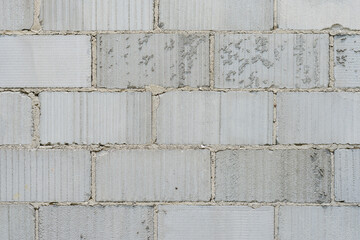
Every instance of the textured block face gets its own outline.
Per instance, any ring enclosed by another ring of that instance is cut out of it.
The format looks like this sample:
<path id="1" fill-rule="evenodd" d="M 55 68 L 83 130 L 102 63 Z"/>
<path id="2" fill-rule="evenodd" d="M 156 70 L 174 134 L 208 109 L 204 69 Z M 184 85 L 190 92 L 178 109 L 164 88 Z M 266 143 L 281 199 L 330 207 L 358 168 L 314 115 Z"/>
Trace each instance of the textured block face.
<path id="1" fill-rule="evenodd" d="M 271 143 L 272 129 L 272 116 L 273 112 L 272 97 L 272 93 L 262 93 L 232 92 L 225 93 L 213 92 L 203 92 L 172 92 L 166 93 L 160 96 L 160 105 L 158 109 L 158 123 L 157 127 L 158 135 L 158 142 L 166 144 L 199 144 L 203 143 L 210 144 L 260 144 Z"/>
<path id="2" fill-rule="evenodd" d="M 333 92 L 329 93 L 323 92 L 314 93 L 298 92 L 290 93 L 278 93 L 277 106 L 278 128 L 278 142 L 283 144 L 302 143 L 313 143 L 317 144 L 336 143 L 360 143 L 360 104 L 360 94 L 347 92 Z"/>
<path id="3" fill-rule="evenodd" d="M 72 202 L 87 201 L 90 196 L 91 173 L 90 172 L 91 161 L 89 152 L 84 150 L 50 150 L 0 149 L 0 201 L 27 201 L 50 202 Z"/>
<path id="4" fill-rule="evenodd" d="M 14 30 L 31 29 L 33 22 L 33 7 L 34 5 L 33 0 L 0 0 L 0 30 Z"/>
<path id="5" fill-rule="evenodd" d="M 2 205 L 0 208 L 0 238 L 6 240 L 4 239 L 19 240 L 35 240 L 35 214 L 34 210 L 30 206 L 24 205 Z"/>
<path id="6" fill-rule="evenodd" d="M 0 37 L 0 87 L 10 87 L 14 88 L 33 87 L 89 87 L 91 84 L 91 42 L 89 36 L 83 36 L 79 35 L 75 36 L 51 36 L 4 36 Z"/>
<path id="7" fill-rule="evenodd" d="M 49 206 L 40 208 L 39 217 L 39 240 L 57 239 L 59 240 L 78 239 L 94 240 L 103 239 L 146 239 L 153 240 L 153 207 L 139 206 Z"/>
<path id="8" fill-rule="evenodd" d="M 327 150 L 311 150 L 254 150 L 222 151 L 216 154 L 216 200 L 221 201 L 240 201 L 275 202 L 279 201 L 300 202 L 330 202 L 331 169 L 330 154 Z"/>
<path id="9" fill-rule="evenodd" d="M 42 2 L 40 18 L 44 30 L 71 30 L 75 31 L 88 30 L 153 30 L 153 0 L 100 0 L 46 0 Z"/>
<path id="10" fill-rule="evenodd" d="M 273 207 L 266 206 L 255 209 L 244 206 L 159 206 L 158 227 L 158 239 L 163 240 L 203 239 L 212 240 L 222 239 L 235 240 L 242 239 L 255 240 L 270 240 L 274 239 L 274 227 L 273 223 L 274 217 L 274 212 Z"/>
<path id="11" fill-rule="evenodd" d="M 359 227 L 360 221 L 360 207 L 350 207 L 310 206 L 284 206 L 280 207 L 279 216 L 279 240 L 310 240 L 317 239 L 336 240 L 340 239 L 355 240 L 360 239 L 360 231 Z"/>
<path id="12" fill-rule="evenodd" d="M 334 36 L 334 48 L 335 64 L 334 62 L 335 86 L 337 87 L 341 87 L 345 88 L 350 87 L 360 87 L 360 36 L 352 35 L 354 36 Z"/>
<path id="13" fill-rule="evenodd" d="M 360 7 L 360 2 L 351 0 L 315 0 L 317 1 L 309 0 L 278 0 L 278 18 L 279 28 L 286 29 L 323 29 L 338 25 L 352 29 L 360 29 L 360 16 L 357 11 Z"/>
<path id="14" fill-rule="evenodd" d="M 122 34 L 120 35 L 107 34 L 103 35 L 99 35 L 97 40 L 98 48 L 97 61 L 98 59 L 97 70 L 98 75 L 97 77 L 98 85 L 102 87 L 112 88 L 143 87 L 149 85 L 157 85 L 165 87 L 179 87 L 183 86 L 200 87 L 209 85 L 209 40 L 208 35 L 191 35 L 169 34 Z"/>
<path id="15" fill-rule="evenodd" d="M 215 37 L 215 86 L 219 88 L 266 88 L 270 87 L 289 88 L 304 88 L 327 87 L 329 80 L 329 39 L 328 35 L 322 34 L 217 34 Z"/>
<path id="16" fill-rule="evenodd" d="M 269 30 L 273 28 L 273 0 L 255 0 L 249 1 L 227 0 L 214 0 L 210 1 L 206 0 L 197 1 L 189 0 L 160 0 L 160 24 L 164 29 L 183 30 Z"/>
<path id="17" fill-rule="evenodd" d="M 19 93 L 7 92 L 2 92 L 0 95 L 0 144 L 30 144 L 32 140 L 32 124 L 31 99 L 27 95 Z"/>
<path id="18" fill-rule="evenodd" d="M 360 168 L 360 149 L 340 149 L 335 151 L 335 197 L 337 201 L 352 202 L 360 202 L 360 174 L 359 176 Z"/>
<path id="19" fill-rule="evenodd" d="M 151 94 L 147 92 L 104 93 L 100 92 L 44 92 L 40 94 L 41 111 L 40 124 L 40 138 L 42 143 L 71 143 L 88 144 L 95 143 L 124 143 L 141 144 L 150 142 L 151 134 Z"/>
<path id="20" fill-rule="evenodd" d="M 125 150 L 119 151 L 102 152 L 96 156 L 96 174 L 97 178 L 96 185 L 96 196 L 98 201 L 208 201 L 211 195 L 210 174 L 210 153 L 206 150 Z"/>

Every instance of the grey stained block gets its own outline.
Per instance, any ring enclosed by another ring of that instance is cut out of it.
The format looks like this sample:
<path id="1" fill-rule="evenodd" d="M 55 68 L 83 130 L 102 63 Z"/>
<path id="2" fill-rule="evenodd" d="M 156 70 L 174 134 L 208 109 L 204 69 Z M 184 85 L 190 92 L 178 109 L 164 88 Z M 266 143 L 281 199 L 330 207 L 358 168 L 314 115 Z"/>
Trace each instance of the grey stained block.
<path id="1" fill-rule="evenodd" d="M 145 239 L 149 240 L 153 240 L 153 208 L 145 206 L 46 206 L 39 209 L 39 240 L 55 239 L 59 240 L 80 239 L 92 240 L 105 239 L 116 239 L 139 240 Z"/>
<path id="2" fill-rule="evenodd" d="M 97 155 L 96 160 L 96 199 L 99 201 L 209 201 L 211 195 L 210 172 L 210 152 L 207 150 L 118 150 L 116 151 L 102 152 Z"/>
<path id="3" fill-rule="evenodd" d="M 0 208 L 0 239 L 8 240 L 35 240 L 35 213 L 34 209 L 30 206 L 26 205 L 2 205 Z"/>
<path id="4" fill-rule="evenodd" d="M 81 144 L 112 143 L 123 143 L 138 144 L 149 143 L 151 138 L 151 94 L 148 92 L 129 92 L 115 93 L 93 92 L 43 92 L 39 94 L 41 106 L 40 129 L 40 138 L 42 143 L 77 143 Z"/>
<path id="5" fill-rule="evenodd" d="M 32 106 L 30 97 L 26 95 L 21 93 L 9 92 L 1 92 L 0 95 L 0 144 L 30 144 L 32 141 Z"/>
<path id="6" fill-rule="evenodd" d="M 355 0 L 279 0 L 277 4 L 278 22 L 279 28 L 286 29 L 324 29 L 334 27 L 343 27 L 353 29 L 360 29 L 360 16 L 357 11 L 360 7 L 360 1 Z"/>
<path id="7" fill-rule="evenodd" d="M 11 149 L 0 149 L 0 201 L 58 202 L 77 202 L 89 200 L 90 194 L 91 176 L 90 172 L 91 164 L 90 152 L 83 150 L 67 150 L 63 149 L 43 150 Z"/>
<path id="8" fill-rule="evenodd" d="M 33 24 L 33 18 L 34 0 L 0 0 L 0 30 L 17 30 L 30 29 Z"/>
<path id="9" fill-rule="evenodd" d="M 88 30 L 153 30 L 153 0 L 100 0 L 46 0 L 42 2 L 40 16 L 40 20 L 44 30 L 85 31 Z"/>
<path id="10" fill-rule="evenodd" d="M 360 207 L 348 207 L 344 206 L 340 207 L 324 206 L 281 206 L 279 213 L 279 240 L 319 240 L 317 239 L 336 240 L 342 239 L 351 240 L 356 240 L 360 239 L 360 231 L 359 227 L 360 223 Z"/>
<path id="11" fill-rule="evenodd" d="M 159 206 L 158 221 L 158 240 L 173 240 L 196 239 L 216 240 L 220 239 L 235 240 L 241 239 L 254 240 L 274 240 L 274 207 L 266 206 L 254 209 L 246 206 L 169 206 Z"/>
<path id="12" fill-rule="evenodd" d="M 208 144 L 267 144 L 272 143 L 273 97 L 272 93 L 264 92 L 251 93 L 247 92 L 228 92 L 226 93 L 201 91 L 197 92 L 189 92 L 181 91 L 166 93 L 160 96 L 160 103 L 157 114 L 158 124 L 157 122 L 158 142 L 165 144 L 199 144 L 203 143 Z"/>
<path id="13" fill-rule="evenodd" d="M 310 149 L 308 150 L 253 150 L 221 151 L 216 154 L 216 200 L 220 201 L 273 202 L 281 201 L 298 202 L 330 202 L 331 170 L 330 152 L 323 150 L 316 150 Z"/>
<path id="14" fill-rule="evenodd" d="M 325 34 L 215 34 L 215 87 L 222 88 L 265 88 L 269 87 L 290 88 L 304 88 L 327 87 L 329 82 L 329 37 Z"/>
<path id="15" fill-rule="evenodd" d="M 354 87 L 360 87 L 360 36 L 354 35 L 350 36 L 334 36 L 334 53 L 335 61 L 334 65 L 335 85 L 337 87 L 347 88 Z"/>
<path id="16" fill-rule="evenodd" d="M 90 36 L 79 35 L 75 36 L 45 36 L 0 36 L 0 87 L 22 88 L 25 87 L 91 87 L 91 45 Z"/>
<path id="17" fill-rule="evenodd" d="M 360 94 L 348 92 L 292 92 L 288 93 L 278 93 L 277 104 L 278 134 L 278 142 L 282 144 L 307 143 L 323 144 L 332 143 L 349 143 L 353 144 L 360 143 Z"/>
<path id="18" fill-rule="evenodd" d="M 190 0 L 160 0 L 160 27 L 165 29 L 180 30 L 269 30 L 273 28 L 273 0 L 253 0 L 249 1 L 227 0 L 200 0 L 196 1 Z"/>
<path id="19" fill-rule="evenodd" d="M 335 151 L 335 198 L 337 201 L 352 202 L 360 202 L 360 149 L 339 149 Z"/>
<path id="20" fill-rule="evenodd" d="M 97 76 L 98 86 L 103 87 L 112 88 L 143 87 L 149 85 L 157 85 L 165 87 L 170 87 L 189 86 L 194 87 L 209 86 L 209 39 L 208 35 L 157 34 L 103 34 L 97 36 Z"/>

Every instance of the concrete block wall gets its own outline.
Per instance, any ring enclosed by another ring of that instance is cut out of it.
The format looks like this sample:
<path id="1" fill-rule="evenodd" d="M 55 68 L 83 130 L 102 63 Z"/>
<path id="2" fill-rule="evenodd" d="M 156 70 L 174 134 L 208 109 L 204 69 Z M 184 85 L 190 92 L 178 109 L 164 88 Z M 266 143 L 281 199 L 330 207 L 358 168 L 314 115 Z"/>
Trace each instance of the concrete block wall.
<path id="1" fill-rule="evenodd" d="M 22 240 L 123 239 L 170 240 L 179 239 L 216 240 L 220 239 L 279 240 L 360 239 L 360 90 L 360 3 L 356 0 L 58 0 L 0 0 L 0 239 Z"/>

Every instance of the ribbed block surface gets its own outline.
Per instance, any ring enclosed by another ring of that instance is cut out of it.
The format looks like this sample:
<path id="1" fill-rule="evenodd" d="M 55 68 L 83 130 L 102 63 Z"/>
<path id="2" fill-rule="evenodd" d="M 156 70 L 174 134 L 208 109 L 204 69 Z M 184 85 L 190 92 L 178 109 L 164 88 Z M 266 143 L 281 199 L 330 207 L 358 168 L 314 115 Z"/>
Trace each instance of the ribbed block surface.
<path id="1" fill-rule="evenodd" d="M 47 150 L 5 149 L 0 149 L 0 201 L 27 201 L 50 202 L 63 202 L 67 201 L 72 202 L 87 201 L 90 196 L 91 173 L 90 172 L 91 163 L 90 152 L 83 150 Z"/>
<path id="2" fill-rule="evenodd" d="M 96 162 L 96 197 L 98 201 L 208 201 L 211 195 L 210 174 L 210 153 L 206 150 L 123 150 L 119 151 L 102 152 L 97 155 Z"/>
<path id="3" fill-rule="evenodd" d="M 216 154 L 216 200 L 220 201 L 273 202 L 281 201 L 298 202 L 330 202 L 331 171 L 330 152 L 323 150 L 311 150 L 255 150 L 221 151 Z"/>
<path id="4" fill-rule="evenodd" d="M 226 93 L 214 92 L 189 92 L 182 91 L 166 93 L 160 96 L 160 105 L 158 109 L 158 121 L 157 125 L 158 137 L 158 142 L 166 144 L 199 144 L 203 143 L 210 144 L 264 144 L 272 142 L 272 118 L 273 112 L 272 93 L 258 92 L 259 93 L 237 92 L 230 92 Z"/>
<path id="5" fill-rule="evenodd" d="M 0 239 L 7 240 L 35 240 L 35 213 L 34 209 L 30 206 L 24 205 L 2 205 L 0 208 Z"/>
<path id="6" fill-rule="evenodd" d="M 17 30 L 30 29 L 33 24 L 33 9 L 34 5 L 33 0 L 0 0 L 0 30 Z"/>
<path id="7" fill-rule="evenodd" d="M 352 87 L 360 87 L 360 36 L 356 35 L 350 36 L 334 36 L 334 51 L 335 61 L 334 65 L 335 85 L 337 87 L 345 87 L 343 88 Z"/>
<path id="8" fill-rule="evenodd" d="M 183 206 L 159 206 L 158 227 L 158 240 L 182 240 L 186 239 L 199 240 L 220 240 L 218 239 L 235 240 L 243 239 L 252 240 L 270 240 L 274 239 L 274 212 L 273 207 L 262 207 L 255 209 L 244 206 Z"/>
<path id="9" fill-rule="evenodd" d="M 160 5 L 160 24 L 164 29 L 185 30 L 270 30 L 273 26 L 273 0 L 253 0 L 249 1 L 229 0 L 161 0 Z"/>
<path id="10" fill-rule="evenodd" d="M 200 87 L 209 85 L 209 40 L 208 35 L 191 35 L 169 34 L 122 34 L 120 35 L 107 34 L 103 35 L 99 35 L 97 40 L 98 48 L 97 58 L 98 62 L 97 67 L 97 74 L 98 86 L 112 88 L 141 87 L 149 85 L 157 85 L 165 87 L 179 87 L 183 86 Z"/>
<path id="11" fill-rule="evenodd" d="M 30 144 L 32 140 L 32 120 L 31 99 L 26 95 L 21 93 L 7 92 L 1 92 L 0 95 L 0 144 Z"/>
<path id="12" fill-rule="evenodd" d="M 340 149 L 335 151 L 335 197 L 337 201 L 354 202 L 360 202 L 360 173 L 359 175 L 360 169 L 360 149 Z"/>
<path id="13" fill-rule="evenodd" d="M 59 240 L 80 239 L 92 240 L 107 239 L 139 239 L 153 240 L 153 208 L 142 206 L 51 206 L 40 207 L 39 218 L 39 240 L 55 239 Z"/>
<path id="14" fill-rule="evenodd" d="M 26 87 L 89 87 L 91 84 L 91 47 L 90 36 L 52 36 L 0 36 L 0 87 L 17 87 L 21 88 Z"/>
<path id="15" fill-rule="evenodd" d="M 151 134 L 151 94 L 147 92 L 101 93 L 103 92 L 44 92 L 39 95 L 41 104 L 40 131 L 41 143 L 73 143 L 88 144 L 95 143 L 125 143 L 140 144 L 150 142 Z"/>
<path id="16" fill-rule="evenodd" d="M 77 31 L 84 30 L 152 30 L 153 26 L 153 0 L 46 0 L 42 2 L 40 19 L 44 30 L 73 30 Z"/>
<path id="17" fill-rule="evenodd" d="M 329 39 L 328 35 L 322 34 L 217 34 L 215 37 L 215 86 L 221 88 L 265 88 L 269 87 L 292 88 L 304 88 L 327 87 L 329 80 Z"/>
<path id="18" fill-rule="evenodd" d="M 309 206 L 285 206 L 280 207 L 279 216 L 279 240 L 318 240 L 322 239 L 331 240 L 337 240 L 341 239 L 352 240 L 356 240 L 360 239 L 360 207 L 351 207 Z"/>
<path id="19" fill-rule="evenodd" d="M 336 143 L 360 143 L 360 94 L 348 92 L 333 92 L 329 93 L 325 92 L 312 93 L 304 92 L 293 92 L 289 93 L 278 93 L 277 106 L 278 130 L 278 142 L 283 144 L 300 143 L 313 143 L 317 144 Z"/>

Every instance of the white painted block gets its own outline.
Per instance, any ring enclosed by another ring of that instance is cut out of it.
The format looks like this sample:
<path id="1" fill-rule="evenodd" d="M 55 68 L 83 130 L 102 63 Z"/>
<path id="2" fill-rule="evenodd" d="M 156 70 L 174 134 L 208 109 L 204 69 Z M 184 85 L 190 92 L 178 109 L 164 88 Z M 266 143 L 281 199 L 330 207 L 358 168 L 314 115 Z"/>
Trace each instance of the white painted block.
<path id="1" fill-rule="evenodd" d="M 10 149 L 0 149 L 0 201 L 63 202 L 77 202 L 89 200 L 90 195 L 91 175 L 90 171 L 91 163 L 90 152 L 83 150 L 68 150 L 62 149 L 42 150 Z"/>
<path id="2" fill-rule="evenodd" d="M 142 239 L 153 240 L 153 208 L 145 206 L 46 206 L 39 209 L 39 239 L 44 240 L 55 239 L 59 240 L 80 239 L 92 240 L 107 239 Z"/>
<path id="3" fill-rule="evenodd" d="M 34 4 L 33 0 L 0 0 L 0 30 L 17 30 L 30 29 L 33 24 L 33 12 Z"/>
<path id="4" fill-rule="evenodd" d="M 335 151 L 335 198 L 337 201 L 352 202 L 360 202 L 360 149 L 340 149 Z"/>
<path id="5" fill-rule="evenodd" d="M 260 92 L 256 93 L 240 92 L 230 92 L 226 93 L 201 91 L 197 92 L 189 92 L 181 91 L 179 92 L 169 92 L 160 96 L 160 105 L 158 109 L 158 121 L 157 125 L 158 139 L 158 143 L 171 144 L 263 144 L 272 143 L 272 130 L 273 100 L 272 93 Z"/>
<path id="6" fill-rule="evenodd" d="M 32 112 L 31 99 L 26 95 L 21 93 L 7 92 L 1 92 L 0 95 L 0 144 L 31 144 L 32 140 Z"/>
<path id="7" fill-rule="evenodd" d="M 274 240 L 274 212 L 273 207 L 267 206 L 254 209 L 244 206 L 176 206 L 166 205 L 168 206 L 159 206 L 158 221 L 158 240 L 173 240 L 196 239 L 216 240 L 220 239 L 235 240 L 243 239 L 252 240 Z"/>
<path id="8" fill-rule="evenodd" d="M 165 29 L 180 30 L 269 30 L 273 28 L 273 0 L 253 0 L 249 1 L 227 0 L 172 0 L 160 0 L 160 26 Z"/>
<path id="9" fill-rule="evenodd" d="M 282 144 L 307 143 L 321 144 L 336 143 L 344 144 L 348 143 L 353 144 L 360 143 L 360 93 L 342 92 L 290 92 L 288 93 L 278 93 L 277 104 L 278 131 L 278 142 Z"/>
<path id="10" fill-rule="evenodd" d="M 91 44 L 90 37 L 82 35 L 72 36 L 69 35 L 65 36 L 45 36 L 6 36 L 0 37 L 0 87 L 10 87 L 14 88 L 33 87 L 91 87 Z"/>
<path id="11" fill-rule="evenodd" d="M 279 213 L 279 240 L 313 240 L 317 239 L 336 240 L 342 239 L 351 240 L 356 240 L 360 239 L 360 231 L 359 227 L 360 223 L 360 207 L 348 207 L 344 206 L 342 207 L 320 206 L 281 206 Z"/>
<path id="12" fill-rule="evenodd" d="M 43 0 L 42 2 L 40 18 L 44 30 L 62 30 L 66 31 L 97 30 L 153 30 L 153 0 L 98 0 Z"/>
<path id="13" fill-rule="evenodd" d="M 34 209 L 30 206 L 24 205 L 2 205 L 0 208 L 0 239 L 7 240 L 7 239 L 12 240 L 35 240 L 35 213 Z"/>
<path id="14" fill-rule="evenodd" d="M 41 106 L 40 129 L 40 138 L 42 143 L 77 143 L 81 144 L 112 143 L 121 143 L 140 144 L 149 143 L 151 138 L 151 94 L 148 92 L 131 92 L 115 93 L 93 92 L 44 92 L 39 94 Z"/>
<path id="15" fill-rule="evenodd" d="M 330 152 L 325 150 L 316 150 L 311 149 L 307 150 L 253 150 L 221 151 L 216 154 L 216 201 L 269 202 L 330 202 L 331 170 Z"/>
<path id="16" fill-rule="evenodd" d="M 304 88 L 327 87 L 329 82 L 329 39 L 328 35 L 322 34 L 215 34 L 215 86 L 219 88 L 266 88 L 270 87 L 289 88 Z"/>
<path id="17" fill-rule="evenodd" d="M 97 41 L 98 46 L 97 49 L 97 76 L 98 86 L 103 87 L 112 88 L 143 87 L 149 85 L 157 85 L 165 87 L 174 87 L 189 86 L 194 87 L 209 86 L 209 40 L 208 35 L 157 34 L 103 34 L 98 36 Z"/>
<path id="18" fill-rule="evenodd" d="M 210 152 L 207 150 L 140 150 L 118 150 L 106 152 L 100 152 L 96 158 L 96 199 L 99 201 L 209 201 L 211 195 L 210 172 Z"/>
<path id="19" fill-rule="evenodd" d="M 334 66 L 335 84 L 336 87 L 348 88 L 353 87 L 360 87 L 360 36 L 356 35 L 350 36 L 334 36 L 334 52 L 335 62 Z"/>
<path id="20" fill-rule="evenodd" d="M 278 20 L 279 28 L 286 29 L 321 29 L 330 28 L 333 26 L 339 26 L 352 29 L 360 29 L 360 15 L 357 13 L 360 8 L 360 1 L 355 0 L 282 0 L 278 0 Z"/>

